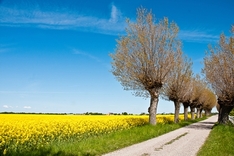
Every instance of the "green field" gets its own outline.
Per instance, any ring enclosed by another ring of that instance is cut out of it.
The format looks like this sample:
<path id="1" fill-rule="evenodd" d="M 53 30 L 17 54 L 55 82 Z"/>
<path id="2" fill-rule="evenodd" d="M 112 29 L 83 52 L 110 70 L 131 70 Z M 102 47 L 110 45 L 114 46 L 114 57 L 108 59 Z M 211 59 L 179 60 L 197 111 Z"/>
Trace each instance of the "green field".
<path id="1" fill-rule="evenodd" d="M 198 154 L 198 156 L 234 156 L 234 126 L 232 125 L 218 125 L 214 126 L 208 138 L 205 143 L 200 150 Z"/>

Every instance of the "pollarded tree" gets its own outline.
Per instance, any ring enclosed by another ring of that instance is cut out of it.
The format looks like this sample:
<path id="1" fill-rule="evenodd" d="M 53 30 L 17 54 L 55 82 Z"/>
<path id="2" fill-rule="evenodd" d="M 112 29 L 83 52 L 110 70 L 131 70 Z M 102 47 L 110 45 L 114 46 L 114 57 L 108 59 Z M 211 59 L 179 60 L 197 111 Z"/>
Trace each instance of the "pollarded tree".
<path id="1" fill-rule="evenodd" d="M 188 118 L 188 109 L 189 107 L 192 103 L 193 96 L 194 82 L 194 77 L 193 79 L 192 75 L 188 77 L 184 80 L 183 84 L 184 88 L 183 93 L 184 91 L 184 93 L 180 100 L 183 105 L 184 109 L 184 120 L 187 120 Z"/>
<path id="2" fill-rule="evenodd" d="M 195 89 L 193 103 L 196 105 L 194 105 L 197 111 L 196 118 L 201 118 L 202 116 L 202 112 L 204 108 L 205 102 L 207 102 L 208 99 L 207 94 L 208 96 L 208 91 L 209 91 L 207 87 L 207 83 L 203 80 L 205 79 L 200 79 L 200 78 L 199 76 L 196 82 L 195 80 Z"/>
<path id="3" fill-rule="evenodd" d="M 201 109 L 205 111 L 205 115 L 208 116 L 212 113 L 211 112 L 212 108 L 216 106 L 217 102 L 217 100 L 216 96 L 209 88 L 205 88 L 202 92 L 202 95 L 201 95 L 199 100 L 202 105 L 201 107 L 202 107 Z M 200 115 L 201 117 L 201 114 Z"/>
<path id="4" fill-rule="evenodd" d="M 202 106 L 202 102 L 206 101 L 204 100 L 202 100 L 204 96 L 204 91 L 206 88 L 207 87 L 205 82 L 201 79 L 199 75 L 194 76 L 196 77 L 189 77 L 186 79 L 186 83 L 184 83 L 185 86 L 184 95 L 181 99 L 182 104 L 183 102 L 184 110 L 184 120 L 187 120 L 188 118 L 188 107 L 190 107 L 191 113 L 191 118 L 194 119 L 195 119 L 195 109 L 197 109 L 197 116 L 198 118 L 201 113 Z"/>
<path id="5" fill-rule="evenodd" d="M 112 63 L 112 73 L 116 76 L 117 80 L 121 83 L 125 90 L 133 90 L 136 96 L 150 97 L 149 118 L 149 123 L 155 125 L 156 123 L 156 112 L 159 98 L 160 90 L 165 82 L 166 82 L 170 73 L 174 68 L 176 62 L 175 58 L 181 50 L 181 42 L 177 39 L 177 35 L 179 30 L 178 26 L 174 23 L 169 23 L 168 19 L 165 18 L 157 23 L 156 22 L 153 14 L 145 9 L 141 8 L 137 10 L 137 18 L 135 23 L 131 22 L 127 20 L 128 27 L 126 29 L 126 36 L 120 37 L 117 41 L 117 46 L 115 52 L 110 55 L 113 60 Z"/>
<path id="6" fill-rule="evenodd" d="M 228 38 L 223 34 L 220 35 L 220 40 L 218 45 L 214 47 L 210 46 L 205 58 L 204 57 L 204 62 L 205 66 L 204 67 L 203 72 L 205 75 L 208 82 L 210 83 L 218 98 L 218 104 L 220 105 L 218 122 L 222 124 L 226 124 L 229 120 L 229 116 L 228 116 L 230 112 L 234 107 L 234 26 L 232 26 L 232 33 L 230 37 Z"/>
<path id="7" fill-rule="evenodd" d="M 182 52 L 180 52 L 176 59 L 177 61 L 174 67 L 174 70 L 171 72 L 167 82 L 166 83 L 163 88 L 163 91 L 164 99 L 173 101 L 174 103 L 175 109 L 174 118 L 174 122 L 177 123 L 179 122 L 179 119 L 180 105 L 184 96 L 188 93 L 185 92 L 189 90 L 189 88 L 186 88 L 188 84 L 188 80 L 186 80 L 192 76 L 192 71 L 191 66 L 192 68 L 192 62 L 187 57 L 183 57 L 183 56 Z"/>
<path id="8" fill-rule="evenodd" d="M 202 95 L 203 91 L 206 87 L 206 83 L 201 79 L 199 75 L 197 75 L 193 78 L 192 83 L 192 94 L 190 102 L 190 106 L 189 104 L 191 111 L 191 118 L 194 119 L 195 119 L 195 109 L 197 109 L 197 118 L 199 118 L 200 109 L 202 104 L 200 102 L 200 98 Z"/>
<path id="9" fill-rule="evenodd" d="M 214 93 L 208 88 L 206 87 L 208 86 L 204 86 L 203 91 L 202 89 L 201 94 L 199 98 L 198 99 L 198 105 L 196 106 L 197 110 L 197 118 L 201 118 L 202 116 L 202 111 L 204 110 L 206 114 L 207 117 L 210 114 L 213 107 L 216 106 L 217 102 L 216 101 L 216 97 Z"/>

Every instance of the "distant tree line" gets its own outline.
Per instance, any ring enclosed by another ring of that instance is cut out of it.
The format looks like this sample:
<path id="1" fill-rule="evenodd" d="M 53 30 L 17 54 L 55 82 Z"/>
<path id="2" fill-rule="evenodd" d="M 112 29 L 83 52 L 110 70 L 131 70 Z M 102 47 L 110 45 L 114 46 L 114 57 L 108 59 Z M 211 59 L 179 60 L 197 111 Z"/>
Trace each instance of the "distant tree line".
<path id="1" fill-rule="evenodd" d="M 88 112 L 84 113 L 84 115 L 103 115 L 103 113 L 93 112 Z"/>
<path id="2" fill-rule="evenodd" d="M 32 114 L 45 115 L 66 115 L 70 113 L 41 113 L 27 112 L 0 112 L 0 114 Z"/>
<path id="3" fill-rule="evenodd" d="M 97 112 L 93 112 L 79 113 L 42 113 L 26 112 L 0 112 L 0 114 L 28 114 L 43 115 L 107 115 L 107 114 L 105 114 Z M 108 113 L 109 116 L 110 115 L 134 115 L 131 113 L 124 112 L 120 113 Z"/>
<path id="4" fill-rule="evenodd" d="M 157 21 L 151 11 L 148 11 L 142 7 L 137 10 L 137 17 L 136 22 L 131 22 L 127 19 L 126 35 L 120 37 L 117 41 L 117 45 L 114 53 L 110 54 L 112 61 L 112 73 L 121 84 L 125 90 L 132 90 L 134 95 L 143 97 L 150 98 L 150 105 L 148 110 L 149 114 L 149 123 L 155 125 L 157 122 L 156 118 L 158 102 L 160 97 L 167 100 L 173 101 L 175 109 L 174 116 L 174 121 L 176 124 L 179 120 L 180 105 L 183 104 L 184 110 L 184 119 L 188 120 L 188 107 L 191 111 L 192 119 L 195 119 L 195 109 L 196 111 L 196 117 L 201 118 L 203 109 L 205 111 L 205 115 L 210 115 L 212 108 L 219 104 L 219 123 L 226 123 L 228 119 L 228 115 L 234 106 L 234 41 L 233 34 L 228 40 L 222 33 L 218 46 L 214 47 L 210 47 L 204 59 L 204 65 L 203 73 L 206 79 L 202 79 L 199 75 L 194 75 L 192 71 L 192 62 L 182 51 L 182 44 L 178 37 L 179 27 L 173 22 L 170 23 L 167 18 Z M 234 27 L 232 27 L 232 32 L 234 32 Z"/>

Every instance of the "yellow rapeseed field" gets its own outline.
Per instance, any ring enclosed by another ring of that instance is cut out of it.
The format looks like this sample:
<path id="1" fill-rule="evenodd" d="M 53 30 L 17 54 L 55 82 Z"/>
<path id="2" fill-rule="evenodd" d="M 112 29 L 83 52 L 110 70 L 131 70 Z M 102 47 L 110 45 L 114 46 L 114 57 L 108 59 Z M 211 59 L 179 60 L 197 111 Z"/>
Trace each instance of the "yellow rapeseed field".
<path id="1" fill-rule="evenodd" d="M 54 141 L 60 142 L 64 141 L 84 139 L 90 136 L 98 135 L 106 133 L 110 133 L 116 131 L 130 128 L 143 125 L 148 123 L 148 116 L 142 116 L 132 115 L 124 116 L 118 115 L 114 116 L 102 115 L 97 116 L 91 115 L 40 115 L 6 114 L 0 114 L 0 149 L 1 155 L 6 154 L 8 150 L 16 150 L 20 148 L 29 149 L 37 149 L 53 142 Z M 173 121 L 173 115 L 157 115 L 157 119 L 158 123 L 165 123 Z"/>

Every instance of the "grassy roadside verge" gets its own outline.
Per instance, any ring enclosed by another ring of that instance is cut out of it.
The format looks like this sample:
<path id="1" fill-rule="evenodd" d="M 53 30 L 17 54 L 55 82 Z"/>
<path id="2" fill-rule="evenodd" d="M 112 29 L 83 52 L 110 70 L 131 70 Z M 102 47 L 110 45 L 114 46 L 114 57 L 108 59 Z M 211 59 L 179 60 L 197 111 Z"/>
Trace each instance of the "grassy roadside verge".
<path id="1" fill-rule="evenodd" d="M 198 156 L 222 156 L 234 156 L 234 126 L 228 125 L 216 125 L 212 130 L 204 145 L 202 147 L 198 153 Z"/>
<path id="2" fill-rule="evenodd" d="M 166 133 L 182 127 L 194 123 L 203 119 L 198 119 L 200 120 L 195 120 L 183 121 L 177 124 L 172 123 L 164 124 L 157 124 L 156 126 L 148 125 L 141 126 L 133 128 L 126 130 L 118 131 L 113 133 L 90 137 L 81 141 L 59 142 L 55 142 L 47 146 L 36 151 L 18 151 L 14 153 L 7 153 L 12 156 L 17 155 L 26 155 L 30 156 L 34 155 L 41 156 L 39 155 L 56 156 L 54 155 L 61 156 L 90 156 L 99 155 L 113 151 L 127 146 L 147 140 Z"/>

